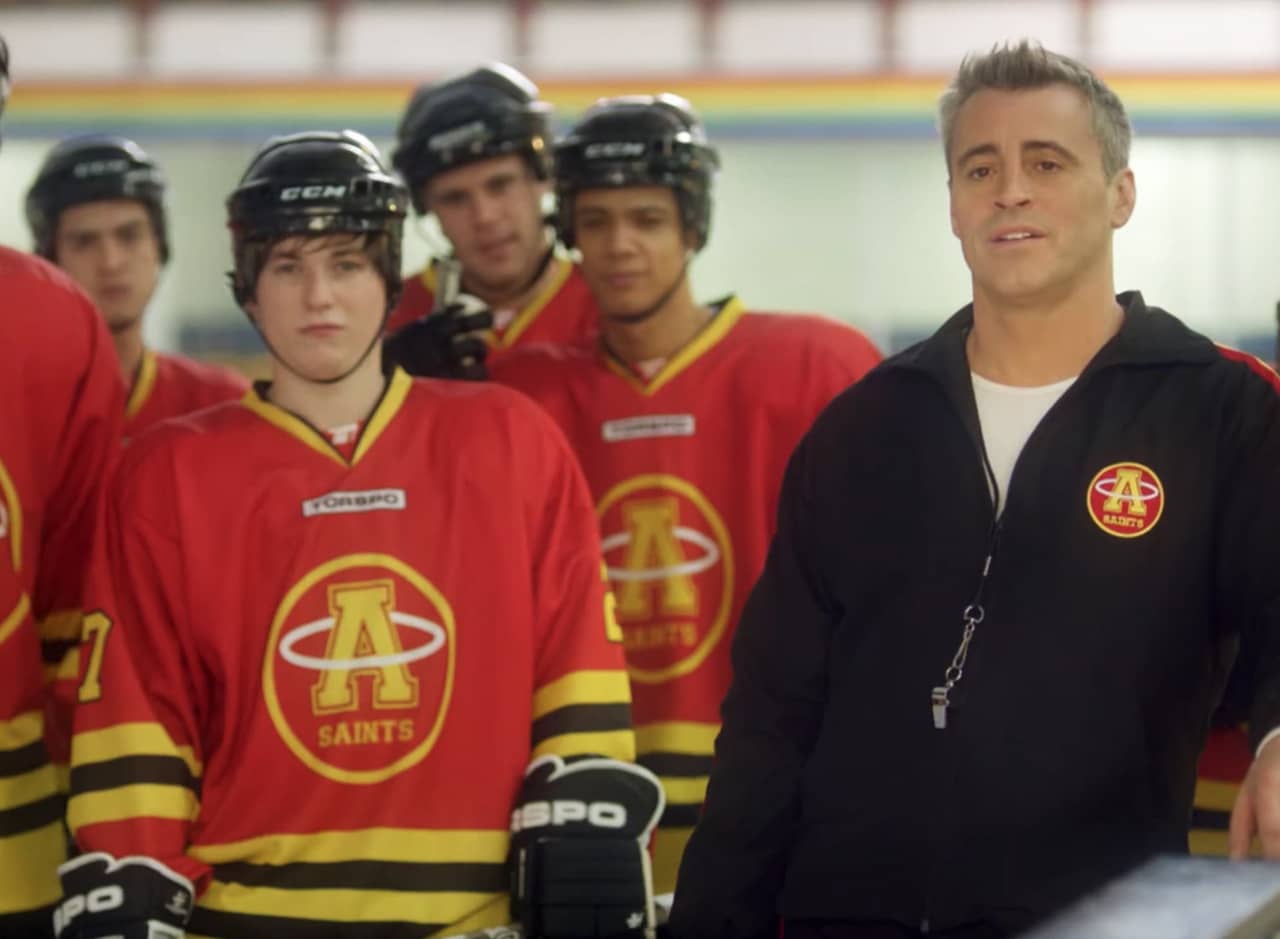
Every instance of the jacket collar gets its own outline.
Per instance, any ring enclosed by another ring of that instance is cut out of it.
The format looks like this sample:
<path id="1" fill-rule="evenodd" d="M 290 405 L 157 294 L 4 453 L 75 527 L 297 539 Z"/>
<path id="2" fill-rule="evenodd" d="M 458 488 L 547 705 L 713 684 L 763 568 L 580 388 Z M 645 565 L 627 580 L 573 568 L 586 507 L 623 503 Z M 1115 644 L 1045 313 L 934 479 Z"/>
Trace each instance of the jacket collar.
<path id="1" fill-rule="evenodd" d="M 1117 294 L 1117 301 L 1124 310 L 1124 318 L 1120 329 L 1098 352 L 1085 368 L 1084 375 L 1114 365 L 1194 364 L 1212 362 L 1218 356 L 1212 343 L 1160 308 L 1147 306 L 1138 290 Z M 965 339 L 973 323 L 973 307 L 969 304 L 950 317 L 931 337 L 887 361 L 886 368 L 905 368 L 930 373 L 948 385 L 961 380 L 968 382 L 969 368 L 965 352 Z"/>

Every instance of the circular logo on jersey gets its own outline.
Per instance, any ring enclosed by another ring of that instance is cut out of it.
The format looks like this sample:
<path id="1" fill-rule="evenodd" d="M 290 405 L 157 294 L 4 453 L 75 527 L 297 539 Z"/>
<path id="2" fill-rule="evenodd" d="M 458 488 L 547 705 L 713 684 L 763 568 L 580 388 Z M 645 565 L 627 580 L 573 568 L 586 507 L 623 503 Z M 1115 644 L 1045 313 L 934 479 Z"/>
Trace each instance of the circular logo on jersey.
<path id="1" fill-rule="evenodd" d="M 29 599 L 21 583 L 23 520 L 22 508 L 15 485 L 4 464 L 0 460 L 0 643 L 4 642 L 26 618 L 30 608 Z"/>
<path id="2" fill-rule="evenodd" d="M 311 570 L 289 590 L 274 616 L 263 667 L 263 687 L 269 713 L 280 736 L 302 763 L 326 778 L 345 783 L 377 783 L 419 764 L 433 748 L 444 723 L 451 695 L 455 662 L 455 628 L 452 610 L 443 595 L 421 575 L 394 557 L 378 554 L 355 554 L 336 558 Z"/>
<path id="3" fill-rule="evenodd" d="M 616 602 L 615 615 L 621 628 L 631 679 L 643 683 L 660 683 L 692 672 L 707 658 L 727 630 L 733 599 L 733 552 L 727 528 L 710 501 L 692 484 L 670 475 L 652 474 L 631 478 L 610 490 L 597 506 L 603 533 L 602 546 Z"/>
<path id="4" fill-rule="evenodd" d="M 1158 522 L 1163 512 L 1165 498 L 1164 487 L 1155 472 L 1145 465 L 1131 462 L 1122 462 L 1109 465 L 1097 473 L 1090 483 L 1086 496 L 1086 503 L 1090 516 L 1098 527 L 1110 535 L 1122 538 L 1134 538 L 1149 533 Z"/>

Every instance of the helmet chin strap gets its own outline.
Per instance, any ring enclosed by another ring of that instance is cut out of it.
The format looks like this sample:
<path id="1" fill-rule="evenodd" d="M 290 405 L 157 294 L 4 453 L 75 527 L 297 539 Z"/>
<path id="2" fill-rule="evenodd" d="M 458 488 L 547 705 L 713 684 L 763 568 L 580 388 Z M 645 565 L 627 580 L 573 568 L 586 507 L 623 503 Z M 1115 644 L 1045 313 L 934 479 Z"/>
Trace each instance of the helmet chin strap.
<path id="1" fill-rule="evenodd" d="M 294 366 L 272 346 L 254 317 L 246 311 L 247 316 L 273 359 L 296 377 L 308 383 L 316 385 L 332 385 L 343 381 L 361 367 L 382 338 L 392 309 L 388 307 L 374 336 L 364 351 L 349 368 L 336 377 L 324 379 L 313 378 Z"/>
<path id="2" fill-rule="evenodd" d="M 669 287 L 661 294 L 655 302 L 639 312 L 617 315 L 609 315 L 610 319 L 629 325 L 636 325 L 649 319 L 663 307 L 686 280 L 689 265 L 693 252 L 691 251 L 686 253 L 684 261 L 676 277 Z"/>
<path id="3" fill-rule="evenodd" d="M 545 273 L 555 257 L 555 244 L 553 240 L 547 247 L 533 272 L 517 290 L 513 291 L 511 295 L 517 298 L 521 297 L 531 289 Z M 463 271 L 463 293 L 471 293 L 465 287 L 466 271 L 464 266 Z M 456 251 L 451 255 L 456 258 Z"/>

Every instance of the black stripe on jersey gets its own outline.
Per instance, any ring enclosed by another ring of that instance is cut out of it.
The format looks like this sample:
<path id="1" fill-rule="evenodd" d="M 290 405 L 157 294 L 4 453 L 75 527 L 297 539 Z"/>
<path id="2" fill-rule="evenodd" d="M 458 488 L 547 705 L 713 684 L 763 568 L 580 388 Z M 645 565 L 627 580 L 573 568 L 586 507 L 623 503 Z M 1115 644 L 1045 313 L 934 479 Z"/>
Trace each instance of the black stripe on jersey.
<path id="1" fill-rule="evenodd" d="M 683 805 L 667 803 L 659 823 L 659 827 L 691 828 L 695 826 L 699 820 L 701 811 L 701 804 L 687 804 Z"/>
<path id="2" fill-rule="evenodd" d="M 1226 811 L 1194 808 L 1192 814 L 1190 827 L 1194 829 L 1218 831 L 1229 831 L 1230 812 Z"/>
<path id="3" fill-rule="evenodd" d="M 505 863 L 424 863 L 365 861 L 294 863 L 279 865 L 236 863 L 214 865 L 213 874 L 215 880 L 239 885 L 288 889 L 312 889 L 399 890 L 415 892 L 466 892 L 489 893 L 501 892 L 509 888 Z"/>
<path id="4" fill-rule="evenodd" d="M 15 776 L 32 771 L 46 764 L 48 760 L 43 741 L 37 740 L 16 749 L 0 751 L 0 777 Z"/>
<path id="5" fill-rule="evenodd" d="M 666 752 L 653 752 L 637 756 L 636 762 L 661 777 L 688 777 L 697 778 L 710 776 L 714 766 L 714 757 L 710 755 L 696 755 Z"/>
<path id="6" fill-rule="evenodd" d="M 193 777 L 187 764 L 181 758 L 170 756 L 149 755 L 124 757 L 77 766 L 72 769 L 70 779 L 71 791 L 76 794 L 136 784 L 176 785 L 185 787 L 199 793 L 199 781 Z"/>
<path id="7" fill-rule="evenodd" d="M 288 917 L 259 916 L 224 912 L 196 907 L 187 928 L 188 932 L 228 939 L 349 939 L 421 939 L 445 928 L 449 924 L 389 922 L 339 923 Z"/>
<path id="8" fill-rule="evenodd" d="M 43 663 L 47 665 L 56 665 L 63 661 L 68 652 L 80 644 L 79 638 L 67 640 L 41 640 L 41 652 Z"/>
<path id="9" fill-rule="evenodd" d="M 51 934 L 51 927 L 54 907 L 50 906 L 38 910 L 0 915 L 0 935 L 8 939 L 47 939 Z"/>
<path id="10" fill-rule="evenodd" d="M 62 818 L 65 810 L 65 799 L 60 795 L 54 795 L 9 809 L 0 812 L 0 837 L 12 836 L 43 827 Z"/>
<path id="11" fill-rule="evenodd" d="M 573 733 L 627 730 L 631 729 L 631 714 L 630 705 L 626 703 L 609 704 L 578 704 L 558 708 L 535 720 L 532 726 L 532 740 L 534 745 L 553 737 Z"/>

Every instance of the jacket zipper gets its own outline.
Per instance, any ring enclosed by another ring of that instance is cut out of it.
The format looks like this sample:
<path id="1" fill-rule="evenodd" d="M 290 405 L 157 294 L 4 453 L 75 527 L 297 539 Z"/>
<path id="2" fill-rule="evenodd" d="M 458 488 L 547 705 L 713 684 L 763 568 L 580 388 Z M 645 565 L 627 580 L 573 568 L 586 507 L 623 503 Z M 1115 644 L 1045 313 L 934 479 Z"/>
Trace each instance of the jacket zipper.
<path id="1" fill-rule="evenodd" d="M 932 690 L 931 699 L 935 716 L 935 727 L 945 733 L 945 709 L 950 706 L 949 693 L 963 674 L 964 661 L 977 626 L 985 616 L 985 609 L 983 605 L 1000 534 L 1000 490 L 979 428 L 975 430 L 964 418 L 960 408 L 956 407 L 962 425 L 969 431 L 982 462 L 991 515 L 984 561 L 972 602 L 963 610 L 962 619 L 964 627 L 957 653 L 944 674 L 944 684 Z M 937 859 L 938 821 L 935 813 L 932 851 L 926 878 L 924 901 L 919 929 L 922 934 L 930 934 L 933 892 L 937 874 Z M 955 784 L 957 772 L 951 752 L 956 736 L 950 733 L 941 742 L 944 752 L 943 764 L 951 772 L 934 812 L 940 812 L 948 801 Z M 942 727 L 938 724 L 937 715 L 940 702 L 944 707 Z M 947 696 L 939 702 L 939 691 L 945 688 Z"/>

